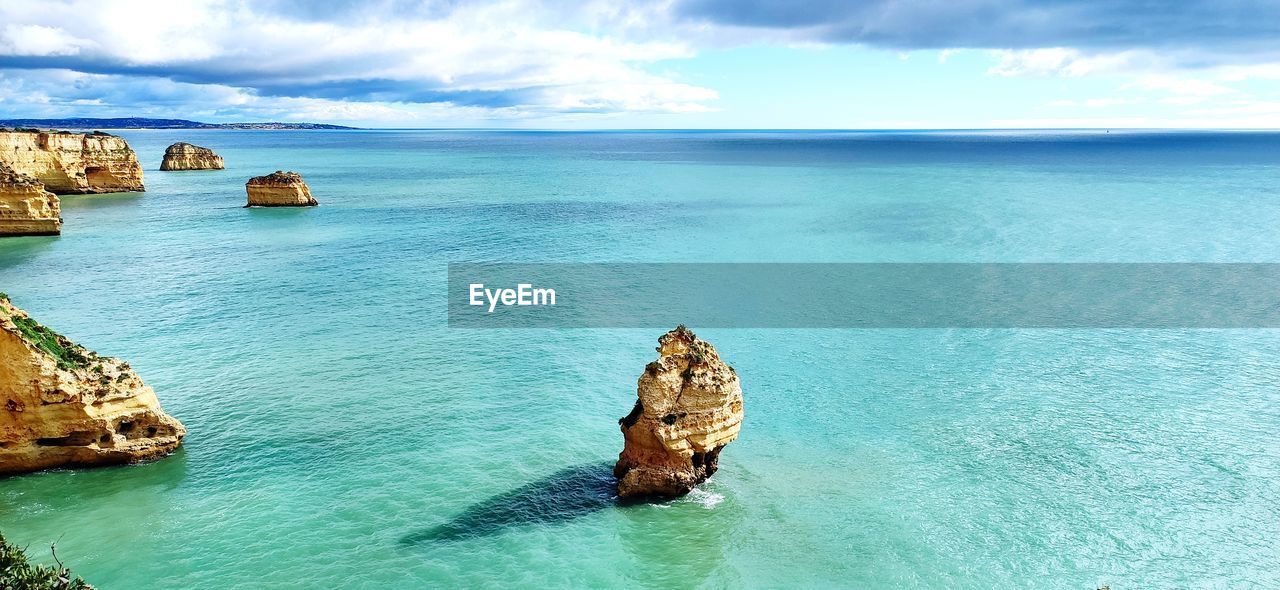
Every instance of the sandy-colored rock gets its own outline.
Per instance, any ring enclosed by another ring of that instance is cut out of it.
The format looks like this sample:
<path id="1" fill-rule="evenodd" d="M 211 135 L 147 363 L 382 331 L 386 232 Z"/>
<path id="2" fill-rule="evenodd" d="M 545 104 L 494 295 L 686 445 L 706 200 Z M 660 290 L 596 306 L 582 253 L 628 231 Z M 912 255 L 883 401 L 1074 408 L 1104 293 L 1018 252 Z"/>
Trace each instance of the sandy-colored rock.
<path id="1" fill-rule="evenodd" d="M 292 172 L 277 171 L 271 174 L 252 178 L 246 183 L 247 199 L 246 207 L 316 206 L 318 202 L 312 196 L 308 187 L 299 174 Z"/>
<path id="2" fill-rule="evenodd" d="M 54 132 L 31 130 L 0 130 L 0 161 L 7 164 L 18 172 L 34 177 L 45 185 L 46 190 L 59 194 L 76 194 L 143 191 L 143 173 L 134 152 L 123 138 L 99 132 L 85 133 Z"/>
<path id="3" fill-rule="evenodd" d="M 160 171 L 213 170 L 219 170 L 224 169 L 224 162 L 222 157 L 217 155 L 210 149 L 183 142 L 171 144 L 167 149 L 160 167 Z"/>
<path id="4" fill-rule="evenodd" d="M 60 203 L 57 196 L 45 190 L 43 185 L 38 180 L 15 171 L 5 163 L 0 162 L 0 236 L 45 235 L 56 235 L 60 233 L 61 222 L 60 213 Z"/>
<path id="5" fill-rule="evenodd" d="M 152 388 L 144 384 L 126 362 L 98 355 L 37 324 L 0 294 L 0 476 L 50 468 L 129 463 L 159 457 L 175 450 L 185 434 L 185 427 L 162 410 Z"/>
<path id="6" fill-rule="evenodd" d="M 648 365 L 638 381 L 638 399 L 631 413 L 619 421 L 624 435 L 624 448 L 614 469 L 620 497 L 650 496 L 671 497 L 688 493 L 693 487 L 709 478 L 717 469 L 719 455 L 725 445 L 737 438 L 743 417 L 743 400 L 739 380 L 734 370 L 722 361 L 712 345 L 699 339 L 682 325 L 660 337 L 657 349 L 660 358 Z"/>

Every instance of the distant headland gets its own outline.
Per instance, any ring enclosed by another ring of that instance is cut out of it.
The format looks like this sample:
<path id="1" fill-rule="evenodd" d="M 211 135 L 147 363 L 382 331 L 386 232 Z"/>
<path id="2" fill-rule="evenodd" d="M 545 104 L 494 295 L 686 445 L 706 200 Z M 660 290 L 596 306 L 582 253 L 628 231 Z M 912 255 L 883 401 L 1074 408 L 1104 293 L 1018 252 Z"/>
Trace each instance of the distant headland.
<path id="1" fill-rule="evenodd" d="M 20 128 L 101 129 L 239 129 L 262 130 L 348 130 L 357 128 L 331 124 L 270 122 L 252 123 L 208 123 L 179 119 L 129 118 L 70 118 L 48 119 L 0 119 L 0 127 Z"/>

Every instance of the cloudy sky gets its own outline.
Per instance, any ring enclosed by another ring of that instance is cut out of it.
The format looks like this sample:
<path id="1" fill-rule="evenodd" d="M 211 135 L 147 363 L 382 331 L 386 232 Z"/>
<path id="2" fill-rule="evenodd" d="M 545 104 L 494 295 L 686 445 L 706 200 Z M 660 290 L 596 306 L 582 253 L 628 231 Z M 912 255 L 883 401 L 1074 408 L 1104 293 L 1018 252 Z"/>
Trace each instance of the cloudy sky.
<path id="1" fill-rule="evenodd" d="M 272 120 L 332 122 L 376 127 L 743 128 L 1280 127 L 1280 3 L 1272 0 L 865 0 L 711 0 L 515 1 L 407 0 L 309 2 L 304 0 L 0 0 L 0 118 L 149 116 L 223 122 Z"/>

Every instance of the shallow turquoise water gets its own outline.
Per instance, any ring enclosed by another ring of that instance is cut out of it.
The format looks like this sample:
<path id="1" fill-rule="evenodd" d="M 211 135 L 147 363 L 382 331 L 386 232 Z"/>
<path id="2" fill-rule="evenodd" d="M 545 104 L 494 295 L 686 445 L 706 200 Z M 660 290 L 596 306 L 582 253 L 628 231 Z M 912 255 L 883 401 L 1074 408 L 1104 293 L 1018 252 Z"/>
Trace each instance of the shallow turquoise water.
<path id="1" fill-rule="evenodd" d="M 0 288 L 35 317 L 96 350 L 128 359 L 191 432 L 182 452 L 152 465 L 38 474 L 0 480 L 0 531 L 37 549 L 59 538 L 59 555 L 99 588 L 502 586 L 1085 588 L 1277 587 L 1280 576 L 1280 334 L 1272 330 L 701 330 L 742 375 L 747 411 L 742 438 L 726 449 L 716 478 L 688 498 L 662 505 L 616 507 L 596 493 L 622 441 L 615 421 L 632 407 L 635 379 L 652 356 L 657 330 L 451 330 L 445 327 L 444 270 L 449 261 L 931 261 L 1225 261 L 1280 262 L 1280 136 L 1269 134 L 969 134 L 346 132 L 124 131 L 148 170 L 144 194 L 64 197 L 64 235 L 0 241 Z M 244 210 L 243 181 L 279 168 L 301 171 L 323 206 L 304 210 Z M 178 139 L 212 147 L 228 160 L 226 172 L 156 172 L 164 147 Z"/>

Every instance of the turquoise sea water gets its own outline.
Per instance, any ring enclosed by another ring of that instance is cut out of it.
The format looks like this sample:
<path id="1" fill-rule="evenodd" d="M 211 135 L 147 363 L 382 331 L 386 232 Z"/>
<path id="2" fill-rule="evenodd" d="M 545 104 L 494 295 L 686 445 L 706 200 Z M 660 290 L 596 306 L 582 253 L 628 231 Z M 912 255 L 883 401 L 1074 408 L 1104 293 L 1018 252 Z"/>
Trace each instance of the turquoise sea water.
<path id="1" fill-rule="evenodd" d="M 609 502 L 607 472 L 622 443 L 616 420 L 632 407 L 636 379 L 653 354 L 657 330 L 453 330 L 446 328 L 444 282 L 450 261 L 749 262 L 1280 262 L 1280 135 L 1201 133 L 572 133 L 428 131 L 268 132 L 127 131 L 147 171 L 145 194 L 63 197 L 63 236 L 0 240 L 0 288 L 41 321 L 102 353 L 127 358 L 191 433 L 179 454 L 149 465 L 36 474 L 0 480 L 0 531 L 48 562 L 47 543 L 58 539 L 58 555 L 99 588 L 719 587 L 1086 588 L 1280 588 L 1280 332 L 1265 330 L 698 330 L 739 371 L 747 401 L 742 437 L 726 449 L 716 478 L 686 498 L 665 504 L 619 507 Z M 243 210 L 245 179 L 278 169 L 302 172 L 322 206 L 311 209 Z M 156 172 L 165 145 L 180 140 L 212 147 L 227 159 L 225 172 Z"/>

